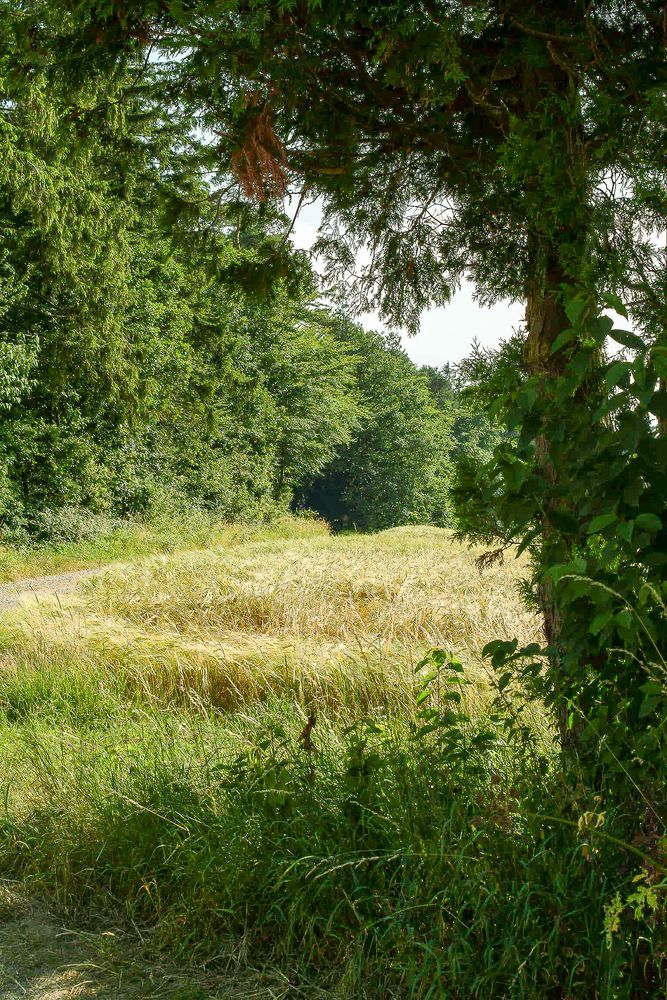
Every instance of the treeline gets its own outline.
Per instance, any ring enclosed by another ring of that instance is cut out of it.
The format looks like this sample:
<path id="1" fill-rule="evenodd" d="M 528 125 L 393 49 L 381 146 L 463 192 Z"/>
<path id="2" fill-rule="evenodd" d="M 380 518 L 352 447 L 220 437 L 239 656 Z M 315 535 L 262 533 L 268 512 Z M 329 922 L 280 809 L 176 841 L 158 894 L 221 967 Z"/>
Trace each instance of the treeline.
<path id="1" fill-rule="evenodd" d="M 190 125 L 147 115 L 140 102 L 127 113 L 120 131 L 99 115 L 82 130 L 80 120 L 57 118 L 57 129 L 49 129 L 45 96 L 37 106 L 17 102 L 10 117 L 15 165 L 27 171 L 21 184 L 5 173 L 0 197 L 0 514 L 4 536 L 71 538 L 95 530 L 96 518 L 148 517 L 200 507 L 226 518 L 261 517 L 290 506 L 315 510 L 337 526 L 371 529 L 412 522 L 449 523 L 447 485 L 452 456 L 463 448 L 485 446 L 489 423 L 469 412 L 451 371 L 417 370 L 396 340 L 369 332 L 318 302 L 317 281 L 304 254 L 290 248 L 287 218 L 265 205 L 253 208 L 229 191 L 229 179 L 209 170 L 207 147 L 193 140 Z M 50 165 L 31 190 L 30 169 Z"/>

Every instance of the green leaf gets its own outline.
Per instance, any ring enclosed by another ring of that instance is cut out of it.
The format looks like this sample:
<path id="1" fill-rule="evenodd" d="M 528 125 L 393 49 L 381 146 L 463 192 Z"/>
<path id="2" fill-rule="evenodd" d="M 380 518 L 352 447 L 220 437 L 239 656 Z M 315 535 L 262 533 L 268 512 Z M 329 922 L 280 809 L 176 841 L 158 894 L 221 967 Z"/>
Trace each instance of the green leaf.
<path id="1" fill-rule="evenodd" d="M 574 327 L 578 324 L 589 303 L 588 297 L 580 293 L 566 301 L 565 310 L 567 316 Z"/>
<path id="2" fill-rule="evenodd" d="M 609 308 L 612 309 L 620 315 L 627 319 L 628 315 L 627 309 L 622 300 L 616 293 L 608 292 L 601 297 L 601 301 Z"/>
<path id="3" fill-rule="evenodd" d="M 610 317 L 604 316 L 600 316 L 589 321 L 586 325 L 586 330 L 587 334 L 591 335 L 598 344 L 603 344 L 606 339 L 609 335 L 613 327 L 613 322 Z"/>
<path id="4" fill-rule="evenodd" d="M 617 516 L 614 512 L 595 516 L 590 522 L 587 529 L 587 534 L 594 534 L 602 531 L 617 520 Z"/>
<path id="5" fill-rule="evenodd" d="M 638 515 L 635 520 L 635 523 L 638 529 L 652 533 L 657 533 L 662 529 L 663 525 L 661 518 L 657 515 L 653 513 L 647 512 Z"/>
<path id="6" fill-rule="evenodd" d="M 591 361 L 593 357 L 593 352 L 589 349 L 583 349 L 577 351 L 570 360 L 566 370 L 572 373 L 580 381 L 590 368 Z"/>
<path id="7" fill-rule="evenodd" d="M 482 657 L 494 656 L 492 657 L 500 656 L 504 657 L 513 654 L 516 650 L 518 646 L 518 640 L 515 639 L 511 641 L 499 640 L 494 640 L 485 645 L 482 651 Z"/>
<path id="8" fill-rule="evenodd" d="M 602 612 L 594 617 L 589 627 L 589 632 L 596 637 L 608 623 L 612 619 L 613 615 L 611 612 Z"/>
<path id="9" fill-rule="evenodd" d="M 523 553 L 527 547 L 542 531 L 542 526 L 533 529 L 525 535 L 519 544 L 516 554 L 517 557 Z"/>
<path id="10" fill-rule="evenodd" d="M 550 354 L 553 355 L 559 351 L 564 346 L 571 342 L 577 335 L 577 330 L 570 328 L 561 332 L 556 338 L 551 347 Z"/>
<path id="11" fill-rule="evenodd" d="M 651 355 L 651 359 L 655 369 L 659 376 L 667 381 L 667 347 L 658 346 L 653 348 Z"/>
<path id="12" fill-rule="evenodd" d="M 518 402 L 521 408 L 525 411 L 530 411 L 532 408 L 537 398 L 538 392 L 538 387 L 534 384 L 530 384 L 525 386 L 519 394 L 518 398 Z"/>
<path id="13" fill-rule="evenodd" d="M 619 612 L 615 616 L 615 620 L 618 626 L 627 630 L 632 629 L 634 622 L 634 617 L 632 611 L 627 608 Z"/>
<path id="14" fill-rule="evenodd" d="M 628 375 L 632 367 L 632 362 L 624 361 L 619 360 L 612 363 L 606 373 L 605 378 L 605 387 L 607 391 L 618 385 L 623 378 Z"/>
<path id="15" fill-rule="evenodd" d="M 644 340 L 638 335 L 631 331 L 613 328 L 608 335 L 615 341 L 626 347 L 637 350 L 642 350 L 645 346 Z"/>
<path id="16" fill-rule="evenodd" d="M 663 390 L 659 390 L 653 394 L 648 403 L 648 407 L 649 411 L 659 418 L 663 419 L 667 418 L 667 391 Z"/>
<path id="17" fill-rule="evenodd" d="M 653 712 L 658 705 L 662 700 L 662 698 L 654 696 L 646 696 L 642 702 L 639 709 L 638 716 L 640 718 L 644 718 Z"/>
<path id="18" fill-rule="evenodd" d="M 615 394 L 608 398 L 594 413 L 592 419 L 593 423 L 597 423 L 616 410 L 627 404 L 630 399 L 630 394 L 628 390 L 624 390 Z"/>
<path id="19" fill-rule="evenodd" d="M 663 694 L 664 687 L 661 682 L 654 680 L 650 680 L 640 686 L 640 690 L 647 696 Z"/>
<path id="20" fill-rule="evenodd" d="M 634 529 L 634 521 L 620 522 L 616 530 L 617 534 L 625 541 L 629 543 L 631 541 Z"/>
<path id="21" fill-rule="evenodd" d="M 578 532 L 579 522 L 572 512 L 566 510 L 561 508 L 555 508 L 549 512 L 549 521 L 554 526 L 562 533 L 567 534 L 574 534 Z"/>

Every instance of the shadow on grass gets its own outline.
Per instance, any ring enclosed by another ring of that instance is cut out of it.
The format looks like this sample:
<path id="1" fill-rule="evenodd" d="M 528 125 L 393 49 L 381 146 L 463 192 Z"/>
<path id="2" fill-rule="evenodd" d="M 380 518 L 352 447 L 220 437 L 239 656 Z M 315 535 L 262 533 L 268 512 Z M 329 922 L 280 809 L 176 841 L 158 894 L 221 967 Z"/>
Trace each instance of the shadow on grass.
<path id="1" fill-rule="evenodd" d="M 259 973 L 255 976 L 211 976 L 198 967 L 186 968 L 146 961 L 142 956 L 140 940 L 113 926 L 100 926 L 93 931 L 83 931 L 65 924 L 36 901 L 28 903 L 5 896 L 0 907 L 0 1000 L 108 1000 L 218 1000 L 279 1000 L 287 995 L 294 996 L 289 984 L 273 976 L 271 983 Z"/>

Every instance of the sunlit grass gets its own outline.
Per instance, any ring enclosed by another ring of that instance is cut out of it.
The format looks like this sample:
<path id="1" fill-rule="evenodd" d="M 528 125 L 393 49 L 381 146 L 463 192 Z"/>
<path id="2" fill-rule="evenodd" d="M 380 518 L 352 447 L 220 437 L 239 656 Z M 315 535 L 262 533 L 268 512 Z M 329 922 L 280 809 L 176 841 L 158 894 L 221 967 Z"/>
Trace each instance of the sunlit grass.
<path id="1" fill-rule="evenodd" d="M 650 944 L 637 959 L 634 940 L 653 941 L 648 925 L 606 944 L 605 907 L 632 884 L 633 870 L 621 867 L 610 841 L 578 831 L 576 817 L 600 810 L 600 801 L 561 779 L 549 712 L 539 703 L 525 707 L 520 731 L 492 704 L 496 689 L 480 652 L 490 638 L 538 639 L 538 620 L 521 605 L 519 586 L 525 566 L 515 559 L 479 574 L 473 552 L 439 529 L 404 528 L 369 536 L 331 536 L 318 523 L 291 523 L 254 531 L 230 528 L 218 545 L 125 561 L 83 584 L 61 604 L 50 598 L 4 615 L 0 625 L 0 866 L 12 891 L 48 901 L 81 927 L 119 920 L 148 956 L 162 956 L 244 982 L 252 996 L 363 998 L 543 998 L 599 995 L 628 1000 L 658 980 Z M 445 648 L 463 663 L 463 672 L 437 674 L 426 690 L 417 663 L 432 647 Z"/>
<path id="2" fill-rule="evenodd" d="M 440 529 L 406 528 L 376 535 L 334 538 L 314 532 L 307 538 L 253 542 L 152 558 L 110 570 L 84 585 L 65 607 L 45 600 L 39 608 L 5 621 L 4 651 L 5 687 L 12 671 L 35 670 L 43 675 L 59 669 L 70 677 L 80 671 L 124 693 L 158 701 L 230 710 L 269 696 L 287 696 L 306 706 L 364 710 L 374 707 L 405 706 L 413 700 L 415 663 L 434 645 L 452 650 L 469 668 L 474 683 L 469 694 L 485 699 L 489 687 L 481 663 L 481 648 L 492 637 L 533 639 L 537 627 L 535 618 L 520 608 L 518 597 L 519 566 L 494 567 L 481 578 L 475 566 L 475 555 Z"/>
<path id="3" fill-rule="evenodd" d="M 155 518 L 150 521 L 128 520 L 124 522 L 109 522 L 108 528 L 98 531 L 93 538 L 86 538 L 73 541 L 47 542 L 20 545 L 0 544 L 0 583 L 28 578 L 99 567 L 112 562 L 138 559 L 158 553 L 171 553 L 181 550 L 190 550 L 212 546 L 233 546 L 244 540 L 292 537 L 306 537 L 328 533 L 325 525 L 314 520 L 303 518 L 278 517 L 266 524 L 227 523 L 206 512 L 193 512 L 188 515 Z"/>

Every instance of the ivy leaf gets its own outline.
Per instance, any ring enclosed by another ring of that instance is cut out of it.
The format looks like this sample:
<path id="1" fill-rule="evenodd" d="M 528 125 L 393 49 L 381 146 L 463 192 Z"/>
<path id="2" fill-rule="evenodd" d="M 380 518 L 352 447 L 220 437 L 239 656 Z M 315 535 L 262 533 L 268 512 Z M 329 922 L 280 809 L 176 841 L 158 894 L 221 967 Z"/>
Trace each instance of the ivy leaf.
<path id="1" fill-rule="evenodd" d="M 661 518 L 657 515 L 650 512 L 638 514 L 635 520 L 635 523 L 638 529 L 653 533 L 659 532 L 663 526 Z"/>
<path id="2" fill-rule="evenodd" d="M 608 335 L 615 341 L 626 347 L 637 350 L 642 350 L 645 346 L 644 340 L 638 335 L 631 331 L 613 328 Z"/>
<path id="3" fill-rule="evenodd" d="M 617 515 L 614 513 L 608 513 L 595 516 L 590 522 L 587 529 L 587 534 L 594 534 L 602 531 L 617 520 Z"/>

